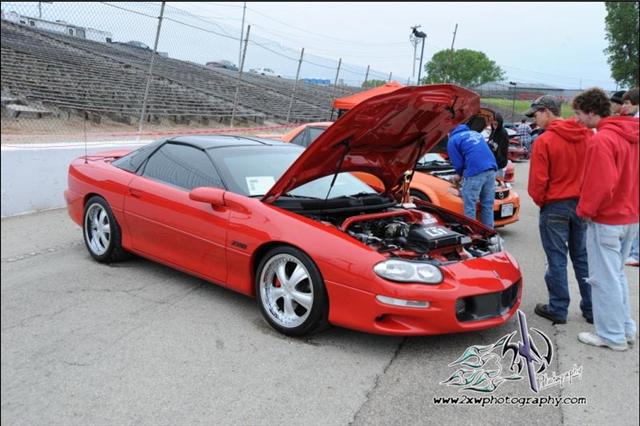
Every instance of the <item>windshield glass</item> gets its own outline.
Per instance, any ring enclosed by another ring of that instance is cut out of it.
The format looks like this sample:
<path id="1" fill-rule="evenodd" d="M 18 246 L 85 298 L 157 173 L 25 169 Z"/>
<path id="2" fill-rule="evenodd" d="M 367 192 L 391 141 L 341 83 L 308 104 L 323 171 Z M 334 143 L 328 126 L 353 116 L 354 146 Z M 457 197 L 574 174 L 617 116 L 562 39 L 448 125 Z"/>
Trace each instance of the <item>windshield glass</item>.
<path id="1" fill-rule="evenodd" d="M 229 190 L 243 195 L 255 197 L 264 196 L 268 191 L 304 150 L 296 146 L 279 147 L 274 145 L 266 147 L 244 147 L 228 148 L 209 151 Z M 376 191 L 349 173 L 340 173 L 337 178 L 328 198 L 364 194 L 376 194 Z M 330 175 L 309 182 L 291 191 L 287 196 L 317 198 L 326 199 L 334 175 Z"/>
<path id="2" fill-rule="evenodd" d="M 443 158 L 440 154 L 434 153 L 427 153 L 420 159 L 419 163 L 422 164 L 436 162 L 440 162 L 447 163 L 448 161 Z"/>

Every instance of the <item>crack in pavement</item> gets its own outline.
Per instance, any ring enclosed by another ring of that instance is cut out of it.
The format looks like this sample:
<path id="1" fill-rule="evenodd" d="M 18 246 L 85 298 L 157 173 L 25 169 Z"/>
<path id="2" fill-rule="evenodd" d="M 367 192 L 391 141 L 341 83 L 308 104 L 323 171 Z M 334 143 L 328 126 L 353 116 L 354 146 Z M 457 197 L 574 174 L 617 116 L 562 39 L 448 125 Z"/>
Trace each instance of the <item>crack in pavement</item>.
<path id="1" fill-rule="evenodd" d="M 365 396 L 365 400 L 358 409 L 354 415 L 352 420 L 349 422 L 349 426 L 353 425 L 356 421 L 360 413 L 371 397 L 373 393 L 378 387 L 381 379 L 386 373 L 392 364 L 397 358 L 403 346 L 407 340 L 407 337 L 403 337 L 399 343 L 392 356 L 388 363 L 384 366 L 382 373 L 377 375 L 374 381 L 373 387 L 367 392 Z"/>
<path id="2" fill-rule="evenodd" d="M 48 314 L 39 314 L 33 315 L 23 319 L 17 324 L 1 328 L 1 331 L 5 331 L 16 328 L 21 328 L 27 326 L 27 322 L 33 319 L 41 317 L 45 317 L 49 320 L 58 315 L 74 307 L 76 307 L 83 303 L 83 301 L 79 301 L 77 302 L 65 307 L 55 312 Z"/>
<path id="3" fill-rule="evenodd" d="M 11 263 L 27 259 L 41 255 L 46 254 L 53 253 L 75 247 L 84 244 L 84 242 L 74 242 L 63 245 L 59 245 L 36 251 L 20 255 L 9 257 L 1 258 L 0 261 L 3 263 Z"/>

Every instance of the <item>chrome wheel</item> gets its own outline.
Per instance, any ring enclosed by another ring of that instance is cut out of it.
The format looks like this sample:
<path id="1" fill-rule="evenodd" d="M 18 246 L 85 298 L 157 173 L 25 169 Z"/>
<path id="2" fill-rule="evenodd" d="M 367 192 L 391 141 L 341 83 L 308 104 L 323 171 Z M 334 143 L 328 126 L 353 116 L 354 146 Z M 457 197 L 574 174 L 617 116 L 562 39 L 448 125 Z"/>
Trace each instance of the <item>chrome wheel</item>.
<path id="1" fill-rule="evenodd" d="M 112 233 L 110 220 L 106 210 L 101 204 L 95 203 L 87 208 L 84 221 L 85 237 L 87 244 L 90 249 L 95 255 L 100 256 L 107 252 L 111 241 Z"/>
<path id="2" fill-rule="evenodd" d="M 294 328 L 303 324 L 310 314 L 314 300 L 313 287 L 309 272 L 302 262 L 294 256 L 289 254 L 278 254 L 269 259 L 262 269 L 259 280 L 260 298 L 265 311 L 274 322 L 285 328 Z"/>

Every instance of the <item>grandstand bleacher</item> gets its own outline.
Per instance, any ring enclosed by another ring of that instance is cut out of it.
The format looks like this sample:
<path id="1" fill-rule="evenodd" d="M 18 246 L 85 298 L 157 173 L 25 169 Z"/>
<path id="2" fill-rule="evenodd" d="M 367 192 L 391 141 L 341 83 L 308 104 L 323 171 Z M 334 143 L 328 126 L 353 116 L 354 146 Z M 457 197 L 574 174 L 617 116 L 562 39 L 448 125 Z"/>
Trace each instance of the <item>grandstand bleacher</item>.
<path id="1" fill-rule="evenodd" d="M 116 121 L 135 122 L 140 117 L 151 55 L 149 51 L 118 43 L 103 43 L 27 27 L 3 20 L 1 24 L 1 58 L 2 62 L 1 85 L 4 92 L 38 106 L 77 113 L 89 113 L 95 116 L 106 116 Z M 195 119 L 203 123 L 210 119 L 222 122 L 231 117 L 239 73 L 231 70 L 207 68 L 203 65 L 155 55 L 145 119 L 156 122 L 165 118 L 182 124 Z M 283 121 L 287 118 L 294 80 L 243 73 L 238 99 L 237 118 L 248 121 L 261 122 L 265 120 Z M 331 110 L 333 87 L 325 87 L 298 81 L 290 122 L 326 121 Z M 361 88 L 340 86 L 335 91 L 336 98 L 354 93 Z"/>

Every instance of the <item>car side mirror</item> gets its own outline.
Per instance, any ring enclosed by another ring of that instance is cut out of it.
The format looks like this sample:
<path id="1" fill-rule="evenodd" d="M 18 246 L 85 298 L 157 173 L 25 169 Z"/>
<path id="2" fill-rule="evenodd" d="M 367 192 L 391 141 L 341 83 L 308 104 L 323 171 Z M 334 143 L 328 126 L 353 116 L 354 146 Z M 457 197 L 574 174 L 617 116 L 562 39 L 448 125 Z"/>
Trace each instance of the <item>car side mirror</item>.
<path id="1" fill-rule="evenodd" d="M 224 197 L 226 191 L 218 188 L 206 187 L 198 187 L 189 192 L 189 198 L 195 201 L 207 203 L 211 204 L 214 207 L 221 207 L 226 205 Z"/>

